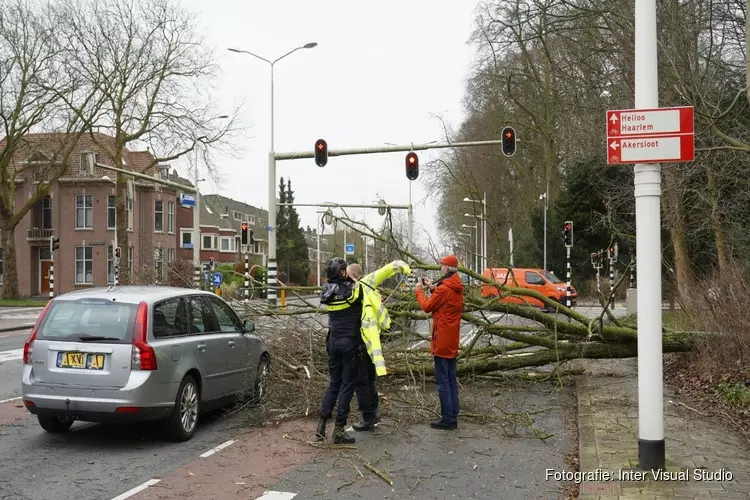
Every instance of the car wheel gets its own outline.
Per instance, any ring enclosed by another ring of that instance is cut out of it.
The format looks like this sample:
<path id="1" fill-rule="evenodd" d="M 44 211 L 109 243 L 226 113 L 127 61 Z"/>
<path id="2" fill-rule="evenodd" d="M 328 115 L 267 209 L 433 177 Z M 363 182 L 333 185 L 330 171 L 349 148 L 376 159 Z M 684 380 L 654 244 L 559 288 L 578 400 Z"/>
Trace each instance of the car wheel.
<path id="1" fill-rule="evenodd" d="M 57 417 L 52 415 L 38 415 L 38 420 L 41 427 L 46 431 L 52 433 L 62 433 L 67 432 L 71 427 L 74 421 L 70 420 L 61 420 Z"/>
<path id="2" fill-rule="evenodd" d="M 254 399 L 258 401 L 262 400 L 266 395 L 268 378 L 270 371 L 270 361 L 268 356 L 264 354 L 261 357 L 258 366 L 254 389 Z"/>
<path id="3" fill-rule="evenodd" d="M 200 395 L 196 381 L 192 376 L 189 375 L 184 378 L 179 387 L 173 412 L 166 422 L 166 431 L 173 440 L 178 441 L 186 441 L 191 439 L 197 428 L 200 405 Z"/>

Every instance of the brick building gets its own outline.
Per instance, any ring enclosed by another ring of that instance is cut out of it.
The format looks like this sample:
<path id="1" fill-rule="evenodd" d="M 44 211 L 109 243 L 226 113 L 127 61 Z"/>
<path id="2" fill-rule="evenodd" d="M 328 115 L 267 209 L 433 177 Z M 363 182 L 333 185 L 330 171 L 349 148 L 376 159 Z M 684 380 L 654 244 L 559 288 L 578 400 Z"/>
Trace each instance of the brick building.
<path id="1" fill-rule="evenodd" d="M 66 136 L 62 134 L 32 134 L 26 137 L 24 146 L 14 152 L 13 161 L 15 172 L 15 208 L 36 197 L 39 184 L 53 182 L 48 195 L 41 197 L 25 215 L 15 230 L 19 293 L 23 296 L 49 295 L 49 269 L 52 262 L 49 243 L 52 235 L 59 237 L 59 247 L 54 256 L 54 294 L 95 286 L 104 286 L 114 281 L 113 244 L 115 234 L 115 173 L 98 166 L 113 164 L 100 145 L 109 148 L 114 138 L 95 132 L 71 142 L 72 154 L 59 155 Z M 138 180 L 129 182 L 126 204 L 128 231 L 128 247 L 122 249 L 121 269 L 142 283 L 163 280 L 166 264 L 175 259 L 177 226 L 177 191 L 145 181 Z M 141 172 L 154 163 L 154 157 L 147 151 L 126 151 L 124 157 L 125 169 Z M 148 173 L 160 178 L 169 178 L 169 167 L 160 165 Z M 3 275 L 2 249 L 0 249 L 0 283 Z M 50 181 L 62 167 L 64 171 L 56 181 Z M 67 165 L 60 165 L 67 155 Z"/>

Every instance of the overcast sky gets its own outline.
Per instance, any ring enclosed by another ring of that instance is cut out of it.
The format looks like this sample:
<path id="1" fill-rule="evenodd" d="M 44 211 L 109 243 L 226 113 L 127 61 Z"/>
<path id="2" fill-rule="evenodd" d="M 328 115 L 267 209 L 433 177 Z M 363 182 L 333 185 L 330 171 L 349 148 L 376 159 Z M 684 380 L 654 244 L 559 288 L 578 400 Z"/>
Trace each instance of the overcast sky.
<path id="1" fill-rule="evenodd" d="M 202 183 L 202 191 L 215 192 L 268 209 L 267 156 L 270 145 L 270 65 L 250 56 L 226 51 L 228 47 L 242 48 L 272 60 L 298 46 L 314 41 L 320 45 L 312 49 L 297 51 L 275 65 L 275 148 L 276 152 L 311 151 L 317 138 L 324 138 L 332 149 L 437 141 L 443 138 L 441 122 L 432 115 L 441 115 L 451 127 L 458 127 L 465 114 L 461 102 L 474 50 L 466 43 L 473 26 L 474 0 L 383 0 L 377 2 L 277 0 L 272 2 L 229 0 L 183 0 L 189 7 L 202 14 L 201 21 L 219 57 L 222 73 L 218 86 L 228 111 L 236 100 L 244 99 L 249 125 L 243 159 L 222 161 L 221 169 L 226 181 L 219 187 Z M 324 169 L 316 166 L 313 159 L 278 162 L 277 177 L 291 178 L 297 203 L 375 203 L 379 194 L 392 204 L 408 204 L 409 182 L 405 176 L 405 152 L 334 157 Z M 436 235 L 435 204 L 425 198 L 424 178 L 412 182 L 412 199 L 415 206 L 415 238 L 422 234 L 420 227 Z M 317 219 L 314 208 L 298 208 L 303 224 L 314 227 Z M 419 152 L 421 165 L 438 155 L 438 150 Z M 377 226 L 382 219 L 374 209 L 367 214 L 368 222 Z"/>

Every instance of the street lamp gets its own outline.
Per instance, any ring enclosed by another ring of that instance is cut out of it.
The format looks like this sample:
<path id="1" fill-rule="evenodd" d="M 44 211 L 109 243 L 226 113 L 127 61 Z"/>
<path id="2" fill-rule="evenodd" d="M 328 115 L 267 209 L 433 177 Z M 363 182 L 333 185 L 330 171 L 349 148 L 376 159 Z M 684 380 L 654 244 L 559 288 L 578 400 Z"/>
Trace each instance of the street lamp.
<path id="1" fill-rule="evenodd" d="M 480 273 L 479 268 L 479 231 L 478 224 L 476 221 L 475 224 L 471 225 L 464 224 L 460 227 L 470 228 L 474 229 L 475 233 L 475 250 L 476 248 L 475 257 L 475 268 L 478 274 Z"/>
<path id="2" fill-rule="evenodd" d="M 276 63 L 300 49 L 310 49 L 318 46 L 317 42 L 310 42 L 293 49 L 276 59 L 272 61 L 248 51 L 234 48 L 227 49 L 232 52 L 246 54 L 254 57 L 269 64 L 271 69 L 270 75 L 271 79 L 270 89 L 271 93 L 270 113 L 271 125 L 271 140 L 269 156 L 268 189 L 269 200 L 268 239 L 268 271 L 267 275 L 268 287 L 268 300 L 270 304 L 275 305 L 276 301 L 277 264 L 276 263 L 276 235 L 275 231 L 276 221 L 276 171 L 274 143 L 274 67 Z"/>
<path id="3" fill-rule="evenodd" d="M 487 207 L 486 192 L 484 192 L 483 197 L 481 201 L 482 205 L 482 242 L 483 267 L 488 267 L 487 248 Z M 480 203 L 480 200 L 475 200 L 466 196 L 463 200 L 465 202 Z M 471 214 L 465 214 L 465 216 L 474 217 L 476 215 Z"/>

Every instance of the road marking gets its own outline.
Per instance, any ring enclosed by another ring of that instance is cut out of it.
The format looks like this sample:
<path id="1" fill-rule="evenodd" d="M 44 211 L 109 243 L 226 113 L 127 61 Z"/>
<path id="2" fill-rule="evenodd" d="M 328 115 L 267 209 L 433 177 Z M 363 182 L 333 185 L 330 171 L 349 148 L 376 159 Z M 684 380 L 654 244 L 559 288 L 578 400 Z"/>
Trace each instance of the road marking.
<path id="1" fill-rule="evenodd" d="M 298 494 L 296 493 L 283 492 L 270 490 L 265 492 L 262 496 L 257 498 L 256 500 L 290 500 Z"/>
<path id="2" fill-rule="evenodd" d="M 21 359 L 23 359 L 23 348 L 18 349 L 5 351 L 0 351 L 0 363 L 7 361 L 11 361 Z"/>
<path id="3" fill-rule="evenodd" d="M 112 499 L 113 500 L 124 500 L 131 497 L 140 492 L 160 482 L 160 479 L 151 479 L 136 487 Z"/>
<path id="4" fill-rule="evenodd" d="M 7 399 L 1 400 L 0 399 L 0 404 L 6 403 L 19 400 L 23 398 L 20 395 L 19 397 L 15 397 Z"/>
<path id="5" fill-rule="evenodd" d="M 221 444 L 214 448 L 200 455 L 200 458 L 206 458 L 237 442 L 237 440 L 230 440 L 226 442 Z"/>

